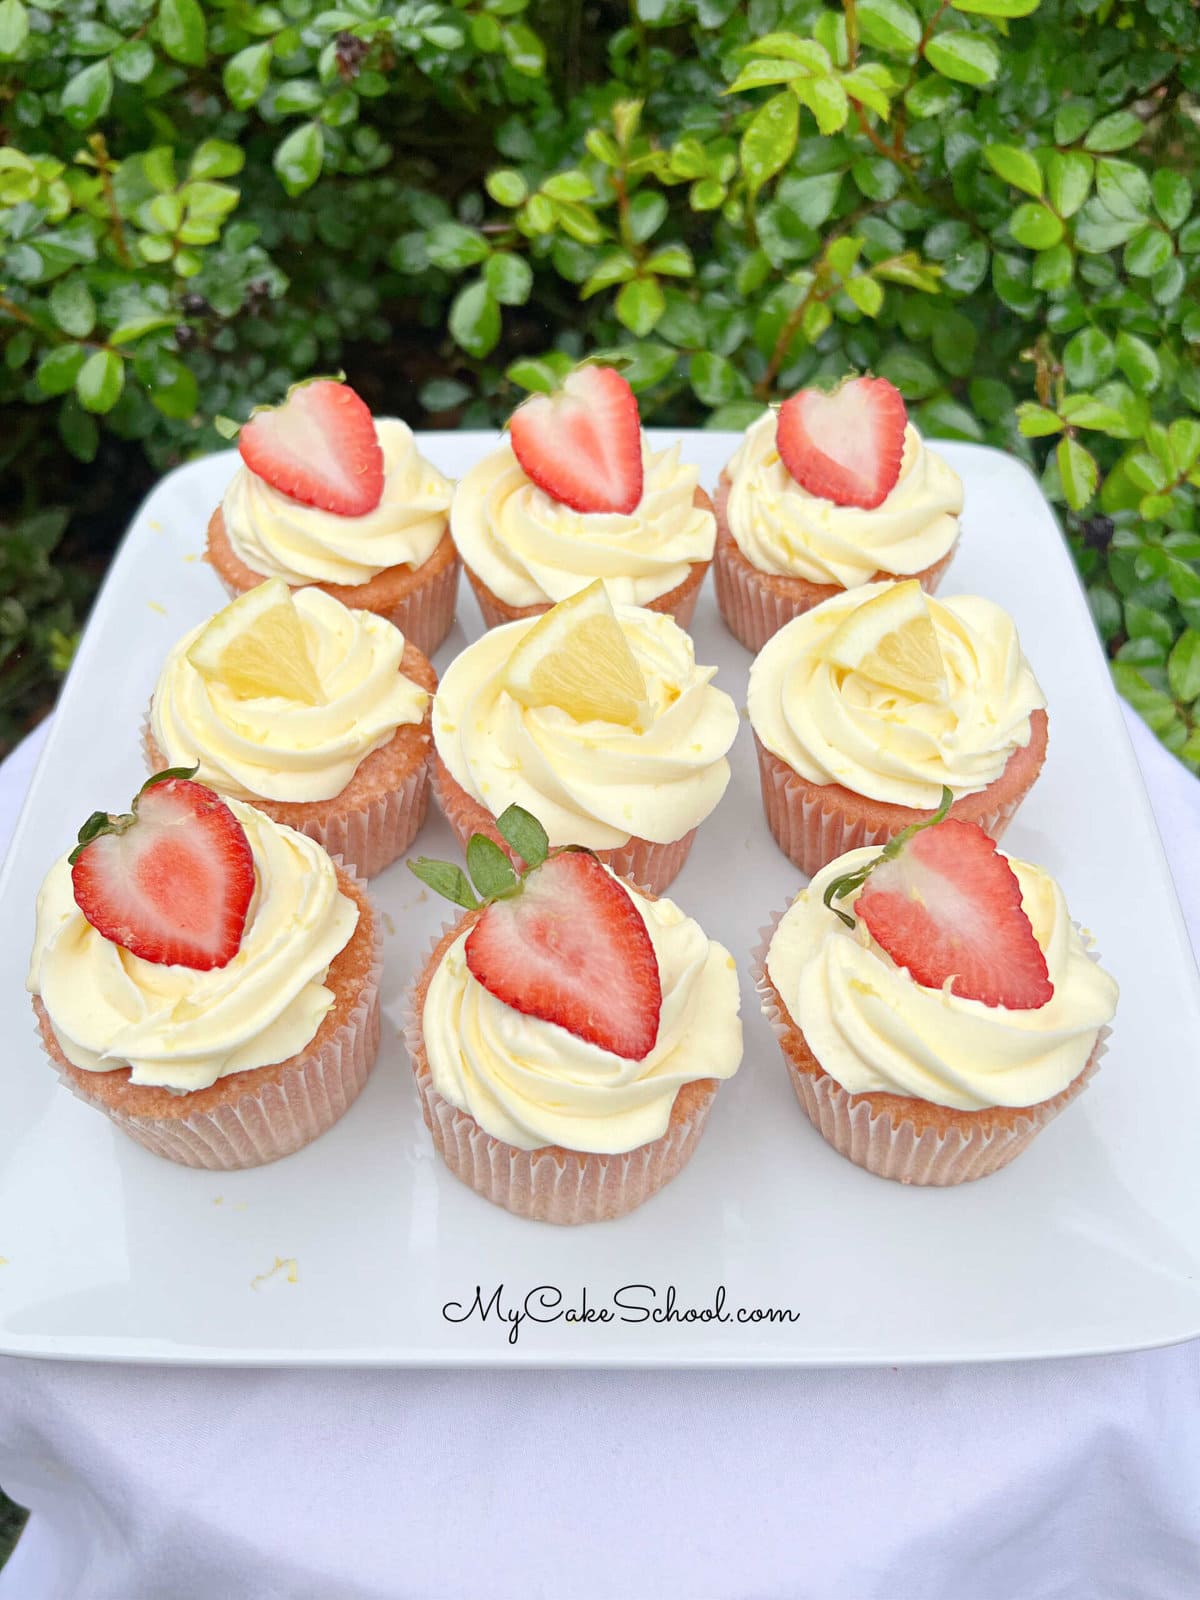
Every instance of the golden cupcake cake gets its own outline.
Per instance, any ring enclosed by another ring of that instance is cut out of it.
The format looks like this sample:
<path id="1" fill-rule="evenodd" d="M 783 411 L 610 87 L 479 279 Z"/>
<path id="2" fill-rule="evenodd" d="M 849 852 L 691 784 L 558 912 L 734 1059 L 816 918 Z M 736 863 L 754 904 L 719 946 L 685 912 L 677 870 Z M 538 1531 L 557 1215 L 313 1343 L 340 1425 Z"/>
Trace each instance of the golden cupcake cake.
<path id="1" fill-rule="evenodd" d="M 67 1087 L 148 1150 L 186 1165 L 222 1170 L 258 1165 L 291 1154 L 333 1126 L 357 1097 L 374 1063 L 379 1041 L 379 941 L 374 914 L 360 882 L 316 843 L 241 801 L 227 801 L 185 775 L 166 772 L 149 779 L 125 815 L 94 814 L 82 827 L 76 849 L 51 867 L 38 897 L 35 941 L 27 980 L 43 1045 Z"/>
<path id="2" fill-rule="evenodd" d="M 757 652 L 773 634 L 803 612 L 840 593 L 881 581 L 912 577 L 933 593 L 953 557 L 964 496 L 959 476 L 923 439 L 908 419 L 901 394 L 884 379 L 856 377 L 832 393 L 804 389 L 754 423 L 721 476 L 715 500 L 718 528 L 714 573 L 719 607 L 729 628 L 746 647 Z"/>
<path id="3" fill-rule="evenodd" d="M 199 780 L 226 796 L 248 801 L 276 820 L 307 834 L 368 878 L 406 852 L 426 816 L 432 755 L 431 706 L 437 678 L 427 659 L 392 623 L 370 611 L 353 610 L 314 586 L 294 591 L 277 578 L 248 591 L 181 639 L 167 657 L 155 689 L 143 740 L 149 771 L 197 763 Z"/>
<path id="4" fill-rule="evenodd" d="M 257 409 L 238 434 L 241 462 L 208 526 L 206 557 L 233 597 L 272 577 L 295 589 L 315 585 L 353 609 L 371 610 L 391 621 L 428 657 L 439 647 L 453 622 L 460 565 L 447 527 L 453 485 L 419 453 L 412 431 L 399 419 L 374 419 L 364 402 L 344 383 L 320 379 L 293 386 L 281 407 Z"/>
<path id="5" fill-rule="evenodd" d="M 999 837 L 1041 771 L 1049 738 L 1044 696 L 1022 651 L 1014 621 L 1001 607 L 979 596 L 933 599 L 913 580 L 855 588 L 795 618 L 769 640 L 751 666 L 747 709 L 755 737 L 765 817 L 780 849 L 809 876 L 849 849 L 882 843 L 936 809 L 944 786 L 953 793 L 952 815 Z"/>
<path id="6" fill-rule="evenodd" d="M 642 1204 L 679 1173 L 699 1142 L 720 1082 L 736 1073 L 742 1052 L 738 981 L 733 958 L 672 903 L 626 885 L 586 849 L 551 851 L 545 832 L 531 815 L 514 806 L 497 820 L 510 854 L 482 835 L 471 839 L 466 855 L 474 884 L 456 867 L 435 861 L 410 863 L 419 877 L 467 912 L 436 946 L 413 988 L 406 1038 L 424 1119 L 449 1170 L 482 1197 L 521 1216 L 562 1225 L 618 1218 Z"/>
<path id="7" fill-rule="evenodd" d="M 453 535 L 487 627 L 537 615 L 601 578 L 614 601 L 671 613 L 683 627 L 690 622 L 703 578 L 713 554 L 716 526 L 709 497 L 699 485 L 697 470 L 680 462 L 678 445 L 659 451 L 651 449 L 642 433 L 636 400 L 626 380 L 612 368 L 584 366 L 569 374 L 555 396 L 532 396 L 513 415 L 506 440 L 463 475 L 455 491 L 450 520 Z"/>
<path id="8" fill-rule="evenodd" d="M 480 832 L 506 847 L 494 821 L 513 803 L 539 816 L 554 847 L 577 844 L 596 852 L 615 872 L 656 893 L 663 891 L 683 867 L 697 828 L 721 800 L 731 775 L 726 755 L 737 733 L 738 715 L 731 698 L 712 684 L 716 669 L 697 665 L 692 640 L 669 616 L 640 607 L 612 605 L 599 581 L 543 616 L 494 628 L 460 654 L 444 674 L 433 705 L 434 791 L 461 844 Z"/>

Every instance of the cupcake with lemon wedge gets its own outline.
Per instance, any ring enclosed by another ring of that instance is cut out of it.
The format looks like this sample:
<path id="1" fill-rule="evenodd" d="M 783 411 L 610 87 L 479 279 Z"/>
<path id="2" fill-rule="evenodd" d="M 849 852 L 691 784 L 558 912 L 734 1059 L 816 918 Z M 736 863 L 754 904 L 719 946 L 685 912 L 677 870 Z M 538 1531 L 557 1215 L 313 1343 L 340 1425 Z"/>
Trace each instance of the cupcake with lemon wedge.
<path id="1" fill-rule="evenodd" d="M 161 670 L 143 735 L 149 770 L 199 763 L 198 778 L 226 796 L 250 802 L 275 820 L 308 835 L 369 878 L 406 852 L 426 816 L 432 746 L 430 710 L 437 677 L 425 656 L 388 621 L 370 611 L 352 610 L 316 587 L 292 592 L 282 580 L 271 580 L 246 593 L 178 641 Z"/>
<path id="2" fill-rule="evenodd" d="M 983 598 L 960 596 L 940 601 L 928 596 L 914 579 L 902 583 L 870 585 L 827 601 L 790 622 L 769 640 L 751 666 L 747 709 L 755 736 L 766 819 L 780 847 L 799 870 L 810 875 L 847 850 L 882 843 L 934 812 L 946 787 L 952 794 L 951 817 L 976 823 L 993 839 L 998 838 L 1042 769 L 1049 735 L 1044 696 L 1022 651 L 1014 622 L 1002 608 Z"/>
<path id="3" fill-rule="evenodd" d="M 597 581 L 539 618 L 517 621 L 492 630 L 460 654 L 444 674 L 433 706 L 434 791 L 461 844 L 480 832 L 507 849 L 494 820 L 514 803 L 540 818 L 554 847 L 576 844 L 592 850 L 615 871 L 642 887 L 661 893 L 682 868 L 698 826 L 718 805 L 731 775 L 726 756 L 738 729 L 738 714 L 731 698 L 713 685 L 715 669 L 697 665 L 692 640 L 670 617 L 641 607 L 613 605 L 602 582 Z"/>

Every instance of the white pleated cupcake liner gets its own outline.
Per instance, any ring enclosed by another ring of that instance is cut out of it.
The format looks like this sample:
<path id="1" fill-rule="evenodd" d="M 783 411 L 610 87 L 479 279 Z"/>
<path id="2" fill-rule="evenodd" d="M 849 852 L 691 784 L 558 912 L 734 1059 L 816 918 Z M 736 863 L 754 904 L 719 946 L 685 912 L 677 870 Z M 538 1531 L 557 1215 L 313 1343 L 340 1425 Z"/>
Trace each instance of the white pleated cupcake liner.
<path id="1" fill-rule="evenodd" d="M 379 980 L 382 968 L 382 933 L 377 916 L 374 920 L 372 962 L 353 1006 L 335 1031 L 315 1053 L 302 1056 L 280 1076 L 251 1089 L 238 1081 L 252 1074 L 235 1074 L 217 1084 L 227 1086 L 231 1099 L 213 1109 L 184 1117 L 135 1115 L 94 1099 L 52 1052 L 53 1028 L 39 998 L 34 1003 L 38 1018 L 38 1037 L 61 1081 L 78 1099 L 107 1115 L 117 1127 L 151 1152 L 186 1166 L 216 1170 L 234 1170 L 267 1164 L 297 1152 L 333 1126 L 347 1112 L 367 1081 L 376 1058 L 380 1040 Z M 334 863 L 361 889 L 361 880 L 340 862 Z"/>
<path id="2" fill-rule="evenodd" d="M 550 602 L 530 607 L 514 608 L 501 603 L 469 567 L 465 569 L 487 630 L 519 619 L 513 614 L 534 616 L 543 614 L 552 608 Z M 678 600 L 670 605 L 664 603 L 676 590 L 646 602 L 645 609 L 672 615 L 677 624 L 686 631 L 692 622 L 708 562 L 697 575 L 694 567 L 690 578 L 676 589 L 684 589 Z"/>
<path id="3" fill-rule="evenodd" d="M 297 823 L 288 820 L 285 804 L 254 795 L 249 802 L 272 819 L 290 826 L 322 845 L 330 856 L 339 857 L 363 878 L 372 878 L 405 854 L 426 820 L 429 800 L 429 780 L 433 744 L 421 764 L 405 776 L 396 788 L 385 792 L 368 803 L 321 818 L 310 818 Z M 155 742 L 149 709 L 142 723 L 143 756 L 149 773 L 163 770 L 165 759 Z"/>
<path id="4" fill-rule="evenodd" d="M 445 923 L 409 991 L 402 1027 L 425 1122 L 437 1151 L 452 1174 L 482 1198 L 521 1217 L 561 1225 L 575 1225 L 610 1220 L 633 1211 L 679 1174 L 690 1158 L 703 1132 L 716 1091 L 717 1082 L 711 1080 L 708 1093 L 687 1118 L 673 1117 L 663 1137 L 630 1151 L 617 1154 L 582 1153 L 551 1146 L 526 1151 L 489 1135 L 470 1114 L 455 1107 L 436 1090 L 428 1062 L 417 996 L 434 955 L 453 925 Z"/>
<path id="5" fill-rule="evenodd" d="M 752 955 L 752 973 L 762 1012 L 778 1041 L 797 1098 L 813 1126 L 839 1154 L 877 1176 L 912 1186 L 952 1186 L 986 1177 L 1013 1161 L 1066 1106 L 1079 1096 L 1099 1067 L 1111 1029 L 1102 1025 L 1087 1063 L 1065 1089 L 1052 1098 L 1022 1109 L 1015 1123 L 997 1124 L 986 1111 L 964 1114 L 972 1120 L 948 1129 L 925 1128 L 919 1132 L 912 1121 L 872 1105 L 870 1095 L 851 1095 L 827 1072 L 807 1073 L 794 1063 L 784 1047 L 787 1042 L 804 1039 L 802 1027 L 785 1012 L 766 969 L 769 944 L 784 913 L 780 911 L 760 933 L 760 942 Z M 1099 954 L 1088 948 L 1089 958 L 1098 962 Z M 999 1107 L 995 1110 L 1006 1113 L 1015 1108 Z"/>

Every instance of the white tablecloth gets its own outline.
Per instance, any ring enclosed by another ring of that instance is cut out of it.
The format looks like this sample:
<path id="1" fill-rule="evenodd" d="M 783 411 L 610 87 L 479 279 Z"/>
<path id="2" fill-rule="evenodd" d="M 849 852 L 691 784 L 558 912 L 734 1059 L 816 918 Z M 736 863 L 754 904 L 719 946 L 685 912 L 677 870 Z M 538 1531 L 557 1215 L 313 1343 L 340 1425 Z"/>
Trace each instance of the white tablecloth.
<path id="1" fill-rule="evenodd" d="M 1174 1600 L 1200 1595 L 1200 1344 L 1129 1356 L 1004 1366 L 882 1371 L 701 1373 L 219 1372 L 7 1360 L 0 1363 L 0 1483 L 34 1515 L 0 1581 L 3 1600 L 459 1600 Z M 1132 716 L 1128 718 L 1197 947 L 1200 943 L 1200 788 Z M 32 740 L 0 768 L 0 843 L 2 849 L 37 753 Z"/>

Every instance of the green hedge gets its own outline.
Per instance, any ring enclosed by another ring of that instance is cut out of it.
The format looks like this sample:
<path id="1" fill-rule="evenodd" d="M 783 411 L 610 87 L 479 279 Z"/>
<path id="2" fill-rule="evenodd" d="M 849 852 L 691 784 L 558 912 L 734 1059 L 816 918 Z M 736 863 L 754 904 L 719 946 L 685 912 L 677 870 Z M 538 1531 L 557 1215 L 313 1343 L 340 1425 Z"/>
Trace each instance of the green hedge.
<path id="1" fill-rule="evenodd" d="M 388 0 L 0 0 L 0 232 L 5 237 L 0 313 L 7 515 L 0 624 L 0 734 L 11 734 L 62 668 L 103 548 L 152 472 L 220 444 L 212 419 L 279 396 L 295 376 L 343 367 L 372 403 L 436 425 L 491 425 L 585 351 L 621 349 L 648 422 L 741 428 L 766 402 L 816 378 L 867 367 L 895 381 L 924 430 L 1007 447 L 1033 463 L 1063 515 L 1119 685 L 1174 751 L 1200 770 L 1200 541 L 1194 510 L 1200 475 L 1200 212 L 1194 212 L 1200 17 L 1187 0 L 749 0 L 637 0 L 631 5 L 573 0 Z"/>

